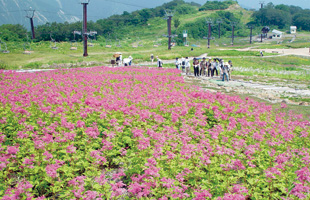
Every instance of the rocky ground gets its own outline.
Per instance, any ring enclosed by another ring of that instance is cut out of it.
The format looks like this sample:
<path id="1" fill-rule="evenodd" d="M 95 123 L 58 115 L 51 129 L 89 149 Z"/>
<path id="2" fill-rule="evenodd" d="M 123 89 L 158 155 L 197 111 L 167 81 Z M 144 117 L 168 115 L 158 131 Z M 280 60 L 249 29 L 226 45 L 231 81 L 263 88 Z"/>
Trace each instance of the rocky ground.
<path id="1" fill-rule="evenodd" d="M 298 84 L 288 84 L 284 82 L 277 82 L 272 84 L 261 81 L 244 80 L 248 77 L 240 76 L 232 76 L 232 80 L 228 82 L 227 81 L 223 82 L 219 77 L 201 77 L 197 78 L 192 75 L 187 76 L 183 73 L 185 81 L 191 84 L 196 85 L 206 90 L 214 92 L 220 92 L 238 94 L 250 96 L 261 99 L 267 101 L 271 103 L 282 103 L 298 105 L 305 106 L 309 106 L 310 104 L 304 101 L 293 101 L 288 99 L 310 99 L 310 89 L 306 85 Z"/>

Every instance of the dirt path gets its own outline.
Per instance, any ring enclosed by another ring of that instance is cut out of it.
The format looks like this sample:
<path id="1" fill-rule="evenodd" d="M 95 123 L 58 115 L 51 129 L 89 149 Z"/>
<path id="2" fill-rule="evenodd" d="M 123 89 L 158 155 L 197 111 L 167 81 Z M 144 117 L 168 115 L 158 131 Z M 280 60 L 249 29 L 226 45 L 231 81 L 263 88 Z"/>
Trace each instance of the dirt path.
<path id="1" fill-rule="evenodd" d="M 233 76 L 231 81 L 227 82 L 227 81 L 223 82 L 219 77 L 203 77 L 195 78 L 193 75 L 187 76 L 183 72 L 182 74 L 186 82 L 192 83 L 195 82 L 197 86 L 201 87 L 207 90 L 214 92 L 219 92 L 217 91 L 228 93 L 245 94 L 251 96 L 273 103 L 279 103 L 284 102 L 288 104 L 301 105 L 307 106 L 310 105 L 306 102 L 294 102 L 287 99 L 291 97 L 300 98 L 310 98 L 310 89 L 298 89 L 295 87 L 291 87 L 286 85 L 276 84 L 270 84 L 257 82 L 247 81 L 241 80 L 239 76 L 237 80 L 234 76 Z"/>
<path id="2" fill-rule="evenodd" d="M 269 53 L 279 53 L 281 55 L 290 55 L 305 56 L 310 57 L 310 55 L 309 48 L 304 48 L 288 49 L 256 49 L 256 46 L 254 50 L 254 48 L 236 49 L 236 50 L 241 51 L 263 51 Z"/>
<path id="3" fill-rule="evenodd" d="M 152 62 L 145 62 L 139 63 L 137 64 L 141 66 L 150 65 L 157 65 L 157 62 L 155 57 L 153 64 Z M 171 59 L 173 60 L 162 60 L 164 64 L 171 64 L 175 63 L 175 59 Z M 199 56 L 195 57 L 197 58 L 200 58 L 207 57 L 207 53 L 203 54 Z M 189 57 L 189 60 L 193 60 L 194 57 Z"/>

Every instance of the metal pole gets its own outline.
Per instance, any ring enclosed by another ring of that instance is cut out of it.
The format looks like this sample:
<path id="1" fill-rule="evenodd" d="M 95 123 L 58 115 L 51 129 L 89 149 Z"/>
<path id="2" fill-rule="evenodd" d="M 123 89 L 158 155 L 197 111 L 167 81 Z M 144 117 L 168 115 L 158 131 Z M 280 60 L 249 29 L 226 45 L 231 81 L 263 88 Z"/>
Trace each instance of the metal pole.
<path id="1" fill-rule="evenodd" d="M 88 56 L 87 47 L 87 4 L 89 3 L 82 3 L 83 7 L 83 32 L 84 48 L 84 52 L 83 56 L 86 57 Z"/>
<path id="2" fill-rule="evenodd" d="M 218 32 L 218 36 L 220 39 L 221 33 L 221 29 L 220 31 L 221 27 L 221 23 L 218 23 L 218 30 L 219 28 Z"/>
<path id="3" fill-rule="evenodd" d="M 33 18 L 30 18 L 31 27 L 32 35 L 32 39 L 35 39 L 35 34 L 34 27 Z"/>
<path id="4" fill-rule="evenodd" d="M 210 44 L 211 34 L 211 22 L 208 22 L 208 48 L 210 48 Z"/>
<path id="5" fill-rule="evenodd" d="M 234 45 L 234 30 L 235 26 L 233 24 L 232 29 L 232 45 Z"/>
<path id="6" fill-rule="evenodd" d="M 171 50 L 171 22 L 172 16 L 168 16 L 167 22 L 168 30 L 168 50 Z"/>
<path id="7" fill-rule="evenodd" d="M 252 44 L 252 31 L 253 27 L 251 25 L 250 30 L 250 44 Z"/>

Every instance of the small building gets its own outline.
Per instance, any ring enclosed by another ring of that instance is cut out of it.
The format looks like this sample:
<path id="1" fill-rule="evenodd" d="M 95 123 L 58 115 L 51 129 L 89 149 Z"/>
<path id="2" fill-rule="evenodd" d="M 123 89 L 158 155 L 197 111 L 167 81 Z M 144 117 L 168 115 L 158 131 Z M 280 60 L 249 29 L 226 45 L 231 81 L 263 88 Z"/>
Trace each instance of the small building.
<path id="1" fill-rule="evenodd" d="M 274 29 L 272 32 L 272 37 L 275 39 L 282 39 L 284 33 L 280 31 Z"/>
<path id="2" fill-rule="evenodd" d="M 292 34 L 296 34 L 297 30 L 297 27 L 295 26 L 290 26 L 290 33 Z"/>

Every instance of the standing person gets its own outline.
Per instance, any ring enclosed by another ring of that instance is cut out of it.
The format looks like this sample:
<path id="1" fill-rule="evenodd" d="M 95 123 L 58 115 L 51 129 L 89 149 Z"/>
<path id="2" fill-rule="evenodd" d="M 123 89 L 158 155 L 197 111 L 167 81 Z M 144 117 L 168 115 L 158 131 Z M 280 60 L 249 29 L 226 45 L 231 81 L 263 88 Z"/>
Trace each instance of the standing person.
<path id="1" fill-rule="evenodd" d="M 263 51 L 260 51 L 260 54 L 262 58 L 263 56 Z"/>
<path id="2" fill-rule="evenodd" d="M 199 77 L 199 60 L 196 58 L 193 59 L 194 74 L 195 77 Z"/>
<path id="3" fill-rule="evenodd" d="M 122 60 L 123 62 L 122 58 L 122 54 L 120 54 L 119 59 L 120 65 L 122 65 Z"/>
<path id="4" fill-rule="evenodd" d="M 116 63 L 118 67 L 120 64 L 120 56 L 119 54 L 116 58 Z"/>
<path id="5" fill-rule="evenodd" d="M 200 76 L 205 75 L 206 75 L 206 59 L 204 56 L 202 60 L 200 63 Z"/>
<path id="6" fill-rule="evenodd" d="M 157 57 L 157 64 L 158 68 L 163 68 L 163 63 L 161 59 L 157 56 L 156 59 Z"/>
<path id="7" fill-rule="evenodd" d="M 207 65 L 207 69 L 208 73 L 207 71 L 208 77 L 210 77 L 212 70 L 211 71 L 212 65 L 212 60 L 210 57 L 209 59 L 206 65 Z"/>
<path id="8" fill-rule="evenodd" d="M 177 58 L 176 57 L 175 66 L 176 64 L 176 69 L 180 69 L 181 63 L 179 59 Z"/>
<path id="9" fill-rule="evenodd" d="M 190 62 L 188 57 L 186 57 L 185 62 L 186 75 L 190 75 Z"/>
<path id="10" fill-rule="evenodd" d="M 128 57 L 130 59 L 129 64 L 130 67 L 132 63 L 132 61 L 133 59 L 131 55 Z"/>
<path id="11" fill-rule="evenodd" d="M 231 72 L 233 69 L 233 65 L 231 60 L 228 61 L 229 66 L 228 77 L 229 75 L 229 80 L 231 80 Z"/>
<path id="12" fill-rule="evenodd" d="M 181 62 L 182 68 L 182 72 L 185 73 L 185 59 L 186 58 L 182 57 Z"/>
<path id="13" fill-rule="evenodd" d="M 211 74 L 212 78 L 214 76 L 214 72 L 216 72 L 216 76 L 218 76 L 218 72 L 217 67 L 218 69 L 218 63 L 216 58 L 214 58 L 212 64 L 211 71 L 212 69 Z"/>
<path id="14" fill-rule="evenodd" d="M 223 76 L 222 81 L 226 80 L 225 79 L 225 75 L 228 82 L 229 81 L 228 74 L 229 68 L 229 64 L 228 63 L 224 63 L 222 70 L 223 72 Z"/>
<path id="15" fill-rule="evenodd" d="M 151 59 L 152 65 L 154 60 L 154 55 L 152 53 L 151 55 Z"/>
<path id="16" fill-rule="evenodd" d="M 223 74 L 224 60 L 223 59 L 219 59 L 218 69 L 220 74 L 220 78 L 222 78 Z"/>

